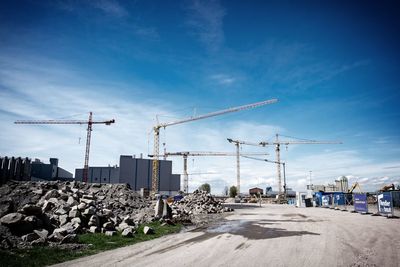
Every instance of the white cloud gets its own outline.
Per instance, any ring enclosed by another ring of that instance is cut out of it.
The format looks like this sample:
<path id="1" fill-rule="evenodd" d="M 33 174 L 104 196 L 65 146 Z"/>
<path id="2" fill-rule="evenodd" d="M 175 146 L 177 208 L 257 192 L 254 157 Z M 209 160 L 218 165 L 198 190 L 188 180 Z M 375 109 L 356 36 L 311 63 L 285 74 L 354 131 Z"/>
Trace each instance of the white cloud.
<path id="1" fill-rule="evenodd" d="M 128 11 L 123 7 L 115 0 L 97 0 L 95 1 L 89 1 L 89 2 L 93 7 L 101 10 L 105 13 L 111 15 L 119 17 L 124 17 L 128 15 Z"/>
<path id="2" fill-rule="evenodd" d="M 118 163 L 120 154 L 152 154 L 152 136 L 147 135 L 154 124 L 155 114 L 166 114 L 172 117 L 184 117 L 184 115 L 171 112 L 176 103 L 168 103 L 164 100 L 136 98 L 128 95 L 110 94 L 109 85 L 106 81 L 98 81 L 97 85 L 84 79 L 79 73 L 59 64 L 41 64 L 0 57 L 0 79 L 1 83 L 0 98 L 0 119 L 2 123 L 0 150 L 5 155 L 47 159 L 51 157 L 59 157 L 61 166 L 71 171 L 83 165 L 86 131 L 85 126 L 69 125 L 14 125 L 13 121 L 19 119 L 50 119 L 61 118 L 71 114 L 84 114 L 78 119 L 86 119 L 89 111 L 93 111 L 95 120 L 116 118 L 116 123 L 110 126 L 94 125 L 90 158 L 90 165 L 95 166 L 113 165 Z M 365 158 L 355 150 L 321 149 L 319 153 L 308 154 L 306 146 L 291 146 L 288 151 L 282 150 L 282 160 L 287 162 L 287 178 L 288 186 L 296 190 L 304 190 L 307 183 L 309 170 L 313 170 L 313 184 L 323 184 L 332 183 L 338 176 L 347 175 L 351 182 L 359 181 L 366 190 L 375 190 L 382 184 L 399 182 L 398 170 L 391 166 L 400 166 L 399 160 L 382 163 Z M 277 132 L 285 134 L 286 129 L 278 125 L 270 125 L 262 122 L 237 120 L 232 116 L 228 118 L 221 117 L 173 126 L 161 130 L 161 143 L 166 142 L 168 152 L 187 151 L 219 151 L 234 152 L 236 148 L 225 139 L 232 138 L 253 142 L 257 142 L 272 136 Z M 224 186 L 236 185 L 236 157 L 196 157 L 189 159 L 189 172 L 212 173 L 190 176 L 190 191 L 205 182 L 209 182 L 214 193 L 222 193 Z M 254 186 L 264 188 L 269 185 L 276 189 L 276 168 L 275 164 L 241 158 L 241 187 L 243 192 Z M 242 146 L 242 152 L 269 152 L 267 158 L 274 159 L 273 148 Z M 182 174 L 182 158 L 176 156 L 173 160 L 173 172 Z M 112 84 L 113 88 L 117 91 L 126 85 Z M 130 84 L 133 91 L 139 91 L 144 89 Z M 78 137 L 82 138 L 79 145 Z"/>
<path id="3" fill-rule="evenodd" d="M 216 82 L 220 85 L 230 85 L 236 82 L 236 78 L 233 77 L 225 74 L 215 74 L 210 76 L 211 80 L 212 80 Z"/>
<path id="4" fill-rule="evenodd" d="M 202 1 L 198 0 L 194 0 L 186 7 L 189 12 L 187 20 L 188 25 L 194 29 L 194 33 L 199 37 L 201 42 L 206 45 L 209 50 L 214 51 L 218 50 L 222 44 L 224 40 L 223 23 L 223 19 L 226 13 L 224 8 L 223 8 L 218 0 Z"/>

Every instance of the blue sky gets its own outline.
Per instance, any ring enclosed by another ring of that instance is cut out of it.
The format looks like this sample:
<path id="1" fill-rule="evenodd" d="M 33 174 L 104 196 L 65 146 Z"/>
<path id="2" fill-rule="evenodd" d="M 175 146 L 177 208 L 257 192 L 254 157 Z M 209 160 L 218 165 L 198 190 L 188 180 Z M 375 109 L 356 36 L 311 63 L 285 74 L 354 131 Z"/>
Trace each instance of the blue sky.
<path id="1" fill-rule="evenodd" d="M 26 156 L 46 160 L 50 157 L 59 157 L 61 165 L 71 171 L 83 164 L 85 131 L 83 126 L 24 126 L 12 124 L 16 119 L 56 119 L 63 118 L 84 119 L 91 110 L 96 119 L 116 119 L 117 123 L 109 127 L 100 125 L 94 128 L 90 162 L 91 166 L 117 164 L 120 154 L 146 154 L 152 150 L 152 138 L 149 134 L 157 114 L 162 122 L 277 97 L 279 103 L 251 110 L 168 128 L 161 133 L 162 142 L 166 142 L 168 151 L 234 151 L 234 147 L 225 141 L 227 137 L 255 142 L 272 139 L 275 133 L 316 140 L 341 140 L 343 145 L 294 145 L 282 150 L 282 157 L 287 163 L 288 185 L 303 191 L 311 169 L 314 183 L 327 184 L 343 174 L 349 176 L 351 182 L 359 181 L 366 190 L 375 190 L 383 184 L 400 182 L 399 82 L 400 46 L 400 9 L 396 1 L 247 1 L 119 1 L 115 0 L 61 1 L 0 1 L 0 154 L 5 155 Z M 189 188 L 193 189 L 203 182 L 210 182 L 214 193 L 222 193 L 223 187 L 235 184 L 235 158 L 196 158 L 190 161 L 189 172 L 211 173 L 191 176 Z M 276 186 L 275 166 L 260 162 L 242 159 L 242 191 L 254 186 Z M 269 152 L 274 160 L 274 150 L 243 146 L 245 152 Z M 174 158 L 174 172 L 182 172 L 181 158 Z"/>

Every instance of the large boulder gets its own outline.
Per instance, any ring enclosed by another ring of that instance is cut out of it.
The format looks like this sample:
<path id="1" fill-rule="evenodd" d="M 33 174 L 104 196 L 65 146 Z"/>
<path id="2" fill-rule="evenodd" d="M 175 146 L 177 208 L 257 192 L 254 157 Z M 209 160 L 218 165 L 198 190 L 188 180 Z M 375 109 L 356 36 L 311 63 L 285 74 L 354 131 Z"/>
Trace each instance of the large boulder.
<path id="1" fill-rule="evenodd" d="M 7 226 L 11 226 L 16 225 L 22 222 L 25 217 L 23 214 L 19 213 L 11 213 L 4 216 L 0 219 L 0 223 Z"/>

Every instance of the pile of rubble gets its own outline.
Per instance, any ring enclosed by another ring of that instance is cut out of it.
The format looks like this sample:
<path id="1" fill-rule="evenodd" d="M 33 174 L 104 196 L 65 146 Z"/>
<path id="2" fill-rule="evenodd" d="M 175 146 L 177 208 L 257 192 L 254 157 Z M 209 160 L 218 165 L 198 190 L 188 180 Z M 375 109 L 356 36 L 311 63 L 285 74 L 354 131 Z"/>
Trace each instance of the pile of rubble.
<path id="1" fill-rule="evenodd" d="M 164 221 L 168 223 L 181 222 L 191 223 L 196 215 L 227 212 L 232 210 L 223 206 L 208 193 L 196 190 L 193 194 L 188 195 L 179 201 L 169 204 L 164 200 L 160 199 L 155 203 L 148 199 L 142 198 L 125 184 L 90 184 L 74 182 L 10 182 L 0 187 L 0 248 L 8 248 L 41 245 L 67 244 L 77 242 L 77 234 L 101 232 L 110 236 L 115 235 L 118 231 L 127 237 L 133 236 L 139 225 L 156 220 Z M 145 233 L 151 233 L 151 229 L 145 229 Z"/>
<path id="2" fill-rule="evenodd" d="M 150 200 L 141 198 L 138 194 L 130 190 L 129 186 L 124 184 L 89 184 L 73 182 L 11 182 L 0 187 L 0 248 L 10 248 L 28 244 L 32 245 L 45 244 L 49 242 L 66 243 L 77 242 L 77 233 L 94 232 L 102 232 L 108 235 L 113 235 L 120 230 L 124 236 L 133 236 L 138 225 L 154 220 L 154 211 Z"/>
<path id="3" fill-rule="evenodd" d="M 172 203 L 170 206 L 172 210 L 172 219 L 176 221 L 190 221 L 194 217 L 201 214 L 213 214 L 217 213 L 230 212 L 234 210 L 228 207 L 223 207 L 220 201 L 215 200 L 210 194 L 205 191 L 196 190 L 191 194 L 186 196 L 179 201 Z"/>

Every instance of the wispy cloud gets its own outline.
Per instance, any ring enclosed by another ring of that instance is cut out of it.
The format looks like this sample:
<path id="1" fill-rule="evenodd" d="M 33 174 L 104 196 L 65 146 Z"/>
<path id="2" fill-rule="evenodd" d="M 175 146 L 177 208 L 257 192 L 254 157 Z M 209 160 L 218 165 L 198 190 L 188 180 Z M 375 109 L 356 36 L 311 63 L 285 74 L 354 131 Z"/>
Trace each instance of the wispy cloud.
<path id="1" fill-rule="evenodd" d="M 128 10 L 121 5 L 117 0 L 85 0 L 81 1 L 73 0 L 62 0 L 60 1 L 54 1 L 52 4 L 56 7 L 63 10 L 71 12 L 79 13 L 87 8 L 91 8 L 101 10 L 103 14 L 121 18 L 129 15 Z"/>
<path id="2" fill-rule="evenodd" d="M 60 165 L 71 171 L 81 166 L 83 161 L 85 128 L 80 126 L 62 125 L 34 126 L 12 124 L 15 119 L 51 119 L 60 118 L 73 114 L 84 114 L 78 119 L 86 119 L 88 111 L 93 111 L 96 119 L 116 119 L 116 124 L 109 126 L 98 125 L 94 128 L 90 161 L 91 166 L 98 165 L 118 164 L 120 154 L 142 154 L 152 153 L 152 136 L 149 132 L 153 125 L 156 114 L 167 114 L 172 117 L 182 117 L 186 115 L 171 111 L 176 103 L 156 99 L 132 97 L 118 94 L 128 85 L 113 84 L 109 81 L 99 79 L 95 85 L 78 72 L 59 63 L 37 59 L 30 61 L 2 56 L 0 60 L 0 119 L 2 126 L 0 133 L 0 151 L 6 155 L 36 157 L 46 160 L 50 157 L 60 157 Z M 309 169 L 313 171 L 313 183 L 331 184 L 338 176 L 345 175 L 362 182 L 366 190 L 373 190 L 385 183 L 398 183 L 400 179 L 396 168 L 391 167 L 400 165 L 398 159 L 383 163 L 370 160 L 355 150 L 325 150 L 321 147 L 321 152 L 311 154 L 299 147 L 293 147 L 288 151 L 282 151 L 282 160 L 287 161 L 287 175 L 288 185 L 296 190 L 304 190 Z M 161 131 L 161 143 L 166 143 L 166 149 L 171 152 L 184 151 L 220 151 L 235 152 L 234 146 L 226 141 L 227 137 L 256 142 L 262 137 L 271 136 L 278 132 L 284 134 L 287 130 L 279 125 L 270 125 L 259 122 L 221 118 L 178 125 Z M 213 193 L 221 193 L 224 187 L 236 184 L 236 167 L 235 157 L 198 157 L 189 159 L 189 172 L 212 173 L 191 177 L 190 190 L 194 189 L 203 182 L 211 182 Z M 243 192 L 254 186 L 264 187 L 271 184 L 276 189 L 276 165 L 248 159 L 241 159 L 241 182 Z M 274 159 L 274 151 L 267 148 L 243 146 L 241 152 L 267 152 L 271 154 L 265 158 Z M 182 173 L 182 158 L 171 158 L 173 162 L 173 172 Z M 142 87 L 130 83 L 132 91 L 144 91 Z M 104 87 L 110 88 L 110 83 L 116 93 L 111 95 L 105 91 Z"/>
<path id="3" fill-rule="evenodd" d="M 231 85 L 237 81 L 236 78 L 233 77 L 225 74 L 215 74 L 210 76 L 210 79 L 214 81 L 220 85 Z"/>
<path id="4" fill-rule="evenodd" d="M 91 1 L 87 2 L 90 3 L 93 7 L 103 11 L 105 14 L 112 15 L 118 17 L 124 17 L 128 15 L 129 14 L 127 10 L 123 7 L 120 4 L 120 3 L 115 0 L 93 0 L 95 1 Z"/>
<path id="5" fill-rule="evenodd" d="M 199 37 L 200 41 L 205 45 L 206 45 L 209 50 L 213 52 L 217 51 L 224 42 L 223 19 L 226 14 L 225 8 L 223 8 L 218 0 L 208 0 L 204 1 L 198 0 L 192 0 L 186 7 L 187 12 L 188 10 L 187 24 L 193 29 L 192 33 Z"/>

